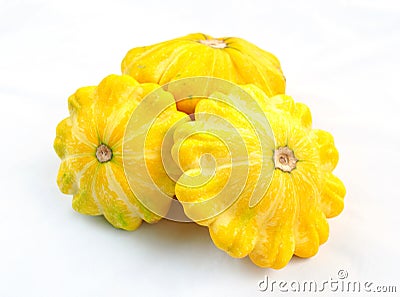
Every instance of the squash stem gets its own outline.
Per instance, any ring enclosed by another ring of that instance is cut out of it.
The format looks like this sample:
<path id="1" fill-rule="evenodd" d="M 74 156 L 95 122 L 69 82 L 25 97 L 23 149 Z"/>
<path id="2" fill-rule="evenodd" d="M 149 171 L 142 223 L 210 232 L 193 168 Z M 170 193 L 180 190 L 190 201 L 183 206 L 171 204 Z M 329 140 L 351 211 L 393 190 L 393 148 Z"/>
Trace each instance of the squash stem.
<path id="1" fill-rule="evenodd" d="M 102 144 L 98 146 L 96 152 L 96 156 L 97 160 L 101 163 L 103 163 L 107 162 L 111 160 L 113 156 L 113 153 L 111 149 L 107 145 L 103 144 Z"/>
<path id="2" fill-rule="evenodd" d="M 274 155 L 274 160 L 275 168 L 278 169 L 282 170 L 284 172 L 290 172 L 297 167 L 296 166 L 298 160 L 295 156 L 293 150 L 292 150 L 286 146 L 284 147 L 280 147 L 275 150 Z"/>
<path id="3" fill-rule="evenodd" d="M 198 42 L 202 44 L 213 48 L 222 49 L 227 47 L 227 45 L 223 40 L 217 39 L 208 39 L 204 40 L 199 40 Z"/>

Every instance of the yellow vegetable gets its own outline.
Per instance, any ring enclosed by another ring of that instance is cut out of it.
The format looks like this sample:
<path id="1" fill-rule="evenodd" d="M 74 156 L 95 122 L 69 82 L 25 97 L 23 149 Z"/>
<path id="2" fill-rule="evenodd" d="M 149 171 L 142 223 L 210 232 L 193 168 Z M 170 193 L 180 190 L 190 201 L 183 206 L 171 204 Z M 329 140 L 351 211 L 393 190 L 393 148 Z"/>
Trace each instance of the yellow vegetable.
<path id="1" fill-rule="evenodd" d="M 261 143 L 249 119 L 256 116 L 256 112 L 244 114 L 229 104 L 229 95 L 214 94 L 213 98 L 228 98 L 224 101 L 210 100 L 200 100 L 195 109 L 195 121 L 183 124 L 175 131 L 173 153 L 174 158 L 181 167 L 185 174 L 180 177 L 176 184 L 175 191 L 177 199 L 182 202 L 187 215 L 201 225 L 208 226 L 211 237 L 216 246 L 234 257 L 244 257 L 248 255 L 256 265 L 278 269 L 284 267 L 294 254 L 301 257 L 310 257 L 316 254 L 320 245 L 328 239 L 329 227 L 326 218 L 338 215 L 342 211 L 345 188 L 343 184 L 332 172 L 338 162 L 338 154 L 331 135 L 326 131 L 311 129 L 311 113 L 306 105 L 294 102 L 292 98 L 286 95 L 279 95 L 266 100 L 265 95 L 255 86 L 248 85 L 243 87 L 259 104 L 269 121 L 274 135 L 270 137 L 266 135 L 267 150 L 261 152 Z M 260 182 L 264 190 L 263 194 L 257 201 L 252 201 L 256 188 Z M 243 143 L 247 151 L 247 156 L 237 154 L 241 151 L 239 142 Z M 243 177 L 242 182 L 235 178 L 234 183 L 229 179 L 234 175 Z M 229 124 L 236 129 L 237 135 L 228 130 Z M 263 158 L 266 158 L 266 171 L 262 171 Z"/>
<path id="2" fill-rule="evenodd" d="M 144 206 L 132 192 L 125 176 L 122 157 L 122 146 L 126 126 L 133 112 L 141 102 L 145 95 L 159 86 L 155 84 L 140 84 L 129 76 L 109 75 L 97 86 L 84 87 L 77 90 L 68 100 L 70 116 L 59 123 L 54 144 L 55 151 L 62 160 L 59 171 L 57 181 L 60 189 L 63 193 L 73 195 L 72 207 L 78 212 L 90 215 L 103 215 L 114 227 L 130 230 L 136 229 L 143 220 L 150 223 L 160 220 L 160 214 L 155 214 Z M 150 175 L 157 180 L 157 184 L 167 196 L 173 197 L 175 184 L 166 174 L 160 165 L 161 161 L 160 149 L 162 137 L 174 122 L 186 118 L 186 114 L 177 111 L 172 95 L 163 100 L 170 100 L 171 105 L 156 118 L 153 126 L 148 132 L 147 140 L 144 149 Z M 135 160 L 133 155 L 131 159 L 134 167 Z M 135 136 L 127 134 L 127 138 Z M 163 212 L 168 210 L 167 204 Z"/>
<path id="3" fill-rule="evenodd" d="M 162 85 L 177 79 L 196 76 L 208 76 L 220 78 L 239 84 L 246 84 L 251 83 L 257 85 L 269 96 L 285 93 L 285 79 L 281 69 L 279 60 L 272 54 L 263 50 L 243 39 L 233 37 L 221 38 L 215 38 L 199 33 L 189 35 L 163 42 L 154 45 L 134 48 L 129 51 L 122 62 L 122 72 L 132 76 L 140 82 L 148 82 L 157 83 Z M 194 98 L 178 102 L 178 109 L 190 114 L 193 112 L 198 99 Z"/>

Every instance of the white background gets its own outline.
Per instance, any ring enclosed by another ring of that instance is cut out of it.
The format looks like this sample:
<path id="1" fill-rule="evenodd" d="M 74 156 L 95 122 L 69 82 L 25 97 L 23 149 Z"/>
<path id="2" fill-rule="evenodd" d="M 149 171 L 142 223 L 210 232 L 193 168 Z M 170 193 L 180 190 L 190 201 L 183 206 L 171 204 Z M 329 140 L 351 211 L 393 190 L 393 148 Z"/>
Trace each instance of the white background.
<path id="1" fill-rule="evenodd" d="M 263 296 L 271 293 L 258 291 L 257 283 L 266 276 L 273 280 L 326 280 L 336 277 L 339 269 L 348 271 L 348 280 L 371 281 L 377 284 L 396 285 L 399 293 L 399 270 L 400 144 L 399 95 L 400 9 L 396 1 L 353 0 L 333 1 L 298 1 L 291 4 L 280 1 L 234 1 L 221 4 L 216 1 L 199 1 L 194 4 L 188 1 L 0 1 L 0 165 L 1 196 L 0 201 L 0 296 L 189 296 Z M 155 225 L 143 224 L 135 233 L 113 229 L 102 217 L 87 217 L 72 211 L 70 197 L 60 193 L 55 182 L 59 161 L 52 147 L 56 124 L 67 115 L 67 97 L 81 86 L 98 84 L 102 78 L 111 73 L 119 73 L 120 62 L 129 48 L 151 44 L 195 32 L 203 32 L 217 37 L 236 36 L 244 38 L 277 55 L 287 78 L 287 93 L 308 104 L 313 112 L 314 126 L 332 132 L 341 156 L 336 173 L 345 183 L 348 189 L 344 213 L 330 221 L 330 238 L 315 257 L 306 260 L 295 258 L 280 271 L 258 268 L 247 259 L 233 259 L 215 247 L 209 238 L 207 230 L 196 225 L 163 221 Z"/>

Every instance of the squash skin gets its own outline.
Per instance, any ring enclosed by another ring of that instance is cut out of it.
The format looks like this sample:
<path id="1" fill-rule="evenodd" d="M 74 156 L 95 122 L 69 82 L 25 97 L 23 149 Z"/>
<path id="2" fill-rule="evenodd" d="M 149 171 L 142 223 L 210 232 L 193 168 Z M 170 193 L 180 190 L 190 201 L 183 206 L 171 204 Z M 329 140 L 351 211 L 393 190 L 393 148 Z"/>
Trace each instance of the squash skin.
<path id="1" fill-rule="evenodd" d="M 263 50 L 251 43 L 243 39 L 233 37 L 221 38 L 215 38 L 201 33 L 197 33 L 148 46 L 133 48 L 126 55 L 121 64 L 122 73 L 132 76 L 141 83 L 147 82 L 156 83 L 163 85 L 174 80 L 187 77 L 206 76 L 220 78 L 239 84 L 253 84 L 259 87 L 269 96 L 285 93 L 285 79 L 278 59 L 272 54 Z M 211 40 L 217 40 L 226 44 L 226 48 L 216 48 L 200 43 Z M 194 111 L 192 106 L 184 106 L 185 102 L 178 102 L 178 109 L 190 114 Z"/>
<path id="2" fill-rule="evenodd" d="M 68 100 L 70 116 L 59 123 L 57 127 L 54 149 L 62 161 L 58 172 L 57 183 L 62 193 L 73 195 L 72 206 L 77 212 L 88 215 L 103 215 L 114 227 L 129 230 L 136 230 L 144 219 L 147 223 L 154 223 L 162 218 L 145 207 L 135 196 L 131 190 L 124 172 L 122 156 L 123 139 L 126 125 L 132 113 L 147 93 L 159 87 L 155 84 L 140 84 L 130 76 L 109 75 L 98 86 L 84 87 L 77 90 Z M 162 139 L 162 135 L 169 127 L 167 122 L 159 120 L 149 132 L 150 140 L 145 146 L 156 153 L 154 158 L 147 160 L 151 163 L 161 163 L 161 157 L 157 150 L 162 145 L 153 139 Z M 162 179 L 165 192 L 172 197 L 174 192 L 174 182 L 168 178 L 161 166 L 154 166 L 150 168 L 151 173 Z M 112 158 L 107 162 L 101 163 L 96 156 L 96 149 L 103 144 L 112 149 Z M 172 123 L 188 116 L 176 110 L 176 107 L 172 99 L 172 106 L 161 116 L 168 117 Z"/>
<path id="3" fill-rule="evenodd" d="M 290 96 L 284 95 L 274 96 L 267 101 L 257 87 L 249 85 L 242 87 L 259 102 L 269 121 L 275 137 L 274 149 L 287 146 L 292 149 L 298 161 L 295 169 L 290 172 L 284 172 L 278 168 L 274 170 L 270 186 L 261 200 L 256 206 L 250 208 L 249 203 L 256 179 L 260 172 L 260 149 L 253 131 L 247 129 L 243 119 L 232 109 L 212 100 L 202 100 L 197 104 L 195 115 L 206 112 L 217 115 L 237 127 L 246 143 L 248 150 L 250 168 L 244 190 L 233 204 L 223 212 L 213 217 L 202 220 L 196 220 L 197 224 L 207 226 L 211 237 L 216 246 L 233 257 L 241 258 L 247 256 L 258 266 L 279 269 L 287 265 L 294 254 L 300 257 L 311 257 L 317 253 L 320 245 L 327 241 L 329 233 L 329 226 L 326 218 L 337 216 L 343 209 L 346 190 L 343 184 L 332 172 L 338 162 L 338 154 L 333 142 L 333 138 L 328 132 L 311 128 L 311 113 L 306 105 L 294 102 Z M 181 126 L 176 132 L 176 143 L 173 149 L 176 158 L 186 175 L 195 176 L 201 172 L 199 160 L 202 154 L 212 154 L 217 161 L 216 174 L 209 183 L 197 188 L 186 186 L 184 180 L 178 180 L 175 188 L 176 196 L 184 205 L 184 210 L 190 218 L 194 217 L 193 206 L 185 204 L 206 201 L 221 191 L 231 173 L 229 151 L 220 140 L 205 133 L 192 134 L 196 127 L 189 123 Z"/>

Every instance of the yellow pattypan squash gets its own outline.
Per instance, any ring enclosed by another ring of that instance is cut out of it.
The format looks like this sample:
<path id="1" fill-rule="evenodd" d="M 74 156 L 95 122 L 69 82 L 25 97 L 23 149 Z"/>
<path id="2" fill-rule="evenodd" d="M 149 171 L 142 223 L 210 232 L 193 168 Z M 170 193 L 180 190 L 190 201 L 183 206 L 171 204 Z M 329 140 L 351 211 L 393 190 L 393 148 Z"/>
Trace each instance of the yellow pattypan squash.
<path id="1" fill-rule="evenodd" d="M 70 116 L 59 123 L 54 144 L 55 151 L 62 160 L 59 170 L 57 181 L 60 189 L 63 193 L 73 195 L 72 207 L 78 212 L 90 215 L 103 215 L 115 227 L 130 230 L 136 229 L 143 220 L 150 223 L 160 220 L 160 214 L 155 214 L 144 206 L 134 195 L 126 178 L 123 165 L 122 152 L 123 139 L 131 135 L 123 135 L 129 119 L 146 94 L 160 86 L 153 84 L 140 84 L 130 76 L 109 75 L 97 86 L 84 87 L 77 90 L 68 100 Z M 165 173 L 161 165 L 161 156 L 160 152 L 163 136 L 174 122 L 184 119 L 189 116 L 181 112 L 177 111 L 174 99 L 170 95 L 170 107 L 164 110 L 156 119 L 152 127 L 149 131 L 145 147 L 146 159 L 150 175 L 155 177 L 157 184 L 167 196 L 173 197 L 175 184 Z M 168 212 L 167 205 L 163 212 Z M 133 155 L 133 166 L 135 160 Z"/>
<path id="2" fill-rule="evenodd" d="M 142 83 L 146 82 L 157 83 L 161 85 L 177 79 L 198 76 L 205 76 L 216 77 L 240 84 L 254 84 L 261 88 L 268 96 L 285 93 L 285 79 L 282 72 L 279 61 L 274 55 L 259 48 L 253 44 L 245 40 L 233 37 L 221 38 L 214 38 L 205 34 L 197 33 L 159 43 L 154 45 L 134 48 L 129 51 L 121 63 L 122 73 L 130 75 Z M 189 114 L 193 112 L 198 99 L 189 99 L 178 102 L 178 109 Z"/>
<path id="3" fill-rule="evenodd" d="M 338 154 L 331 135 L 327 132 L 311 128 L 311 113 L 306 105 L 294 102 L 292 98 L 286 95 L 278 95 L 268 99 L 264 93 L 255 86 L 247 85 L 243 87 L 258 103 L 269 122 L 273 135 L 265 132 L 266 148 L 263 152 L 260 140 L 253 125 L 249 122 L 249 118 L 257 118 L 257 114 L 244 114 L 229 104 L 229 94 L 213 94 L 212 98 L 225 98 L 225 101 L 211 100 L 200 100 L 195 109 L 195 121 L 182 124 L 175 131 L 172 151 L 173 157 L 184 173 L 176 183 L 175 192 L 177 198 L 183 205 L 186 215 L 201 225 L 208 226 L 211 237 L 216 246 L 234 257 L 244 257 L 248 255 L 256 265 L 278 269 L 286 265 L 294 254 L 301 257 L 310 257 L 316 254 L 319 248 L 328 238 L 329 228 L 326 218 L 338 215 L 343 210 L 343 200 L 346 191 L 344 185 L 332 172 L 338 162 Z M 252 201 L 255 191 L 262 194 L 259 200 Z M 245 150 L 240 148 L 241 141 Z M 262 191 L 256 190 L 261 185 Z"/>

